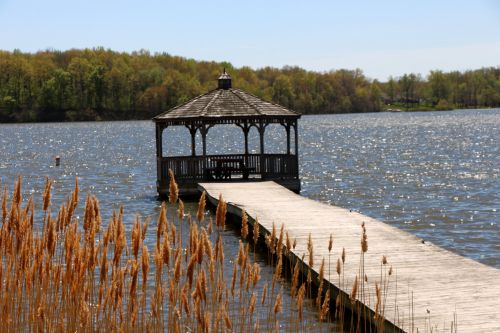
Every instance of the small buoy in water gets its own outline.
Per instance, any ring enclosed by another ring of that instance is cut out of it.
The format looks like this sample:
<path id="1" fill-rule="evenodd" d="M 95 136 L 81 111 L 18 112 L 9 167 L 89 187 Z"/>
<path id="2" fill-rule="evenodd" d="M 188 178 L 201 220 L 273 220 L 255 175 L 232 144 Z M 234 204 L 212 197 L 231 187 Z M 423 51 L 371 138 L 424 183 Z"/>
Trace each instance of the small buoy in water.
<path id="1" fill-rule="evenodd" d="M 55 164 L 56 166 L 60 166 L 60 157 L 58 154 L 55 158 Z"/>

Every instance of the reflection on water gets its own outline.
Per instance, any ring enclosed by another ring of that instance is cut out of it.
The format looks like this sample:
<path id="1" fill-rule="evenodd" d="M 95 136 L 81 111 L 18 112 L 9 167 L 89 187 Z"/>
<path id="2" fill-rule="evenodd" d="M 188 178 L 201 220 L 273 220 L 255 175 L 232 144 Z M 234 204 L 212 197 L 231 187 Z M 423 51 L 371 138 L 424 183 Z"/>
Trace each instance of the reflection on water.
<path id="1" fill-rule="evenodd" d="M 500 220 L 498 211 L 500 207 L 500 110 L 469 110 L 446 112 L 414 113 L 395 113 L 304 117 L 301 123 L 301 175 L 303 183 L 303 195 L 319 200 L 355 210 L 408 231 L 434 243 L 489 265 L 500 268 Z"/>
<path id="2" fill-rule="evenodd" d="M 500 149 L 498 141 L 500 137 L 500 109 L 444 112 L 304 116 L 300 123 L 300 158 L 303 195 L 318 200 L 353 209 L 401 228 L 444 247 L 500 269 L 499 220 L 500 198 Z M 128 212 L 156 216 L 158 208 L 155 189 L 156 178 L 154 125 L 150 121 L 0 125 L 0 180 L 11 187 L 16 174 L 23 175 L 24 189 L 39 193 L 43 190 L 44 176 L 54 178 L 54 204 L 60 202 L 69 191 L 77 175 L 83 192 L 90 191 L 97 195 L 102 203 L 104 219 L 110 218 L 111 209 L 123 204 Z M 236 151 L 242 147 L 241 136 L 235 131 L 227 131 L 226 135 L 210 136 L 209 147 L 227 147 Z M 277 152 L 283 147 L 284 133 L 277 125 L 266 134 L 266 148 Z M 190 144 L 190 139 L 187 133 L 176 133 L 170 144 L 178 146 Z M 54 155 L 61 155 L 61 167 L 54 167 Z M 235 236 L 232 241 L 237 248 L 238 242 Z"/>

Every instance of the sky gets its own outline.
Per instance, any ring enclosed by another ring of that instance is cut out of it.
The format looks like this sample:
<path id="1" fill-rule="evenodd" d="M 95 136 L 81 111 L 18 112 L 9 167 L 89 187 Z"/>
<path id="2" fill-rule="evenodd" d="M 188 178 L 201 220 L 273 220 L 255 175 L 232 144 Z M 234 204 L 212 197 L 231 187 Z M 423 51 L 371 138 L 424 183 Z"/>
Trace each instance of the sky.
<path id="1" fill-rule="evenodd" d="M 66 0 L 0 0 L 0 49 L 33 52 L 48 49 L 66 50 L 72 48 L 101 47 L 128 52 L 143 49 L 207 61 L 228 61 L 237 67 L 248 66 L 252 68 L 294 66 L 321 72 L 344 68 L 349 69 L 361 68 L 368 77 L 384 81 L 391 75 L 396 77 L 409 72 L 427 75 L 430 70 L 463 70 L 500 65 L 500 0 L 438 0 L 304 1 L 282 0 L 224 1 L 214 0 L 192 1 Z"/>

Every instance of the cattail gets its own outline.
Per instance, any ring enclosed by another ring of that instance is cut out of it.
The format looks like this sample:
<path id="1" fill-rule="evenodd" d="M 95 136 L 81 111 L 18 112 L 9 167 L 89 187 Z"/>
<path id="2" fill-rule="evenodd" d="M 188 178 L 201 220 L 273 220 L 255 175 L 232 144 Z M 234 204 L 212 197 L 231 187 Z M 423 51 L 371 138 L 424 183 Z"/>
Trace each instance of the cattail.
<path id="1" fill-rule="evenodd" d="M 314 257 L 313 244 L 310 232 L 309 234 L 308 245 L 309 259 L 309 263 L 308 263 L 311 268 L 314 266 Z"/>
<path id="2" fill-rule="evenodd" d="M 382 260 L 382 264 L 385 265 L 387 264 L 387 259 L 385 255 L 383 255 Z"/>
<path id="3" fill-rule="evenodd" d="M 146 287 L 147 281 L 147 277 L 149 270 L 149 253 L 146 245 L 144 245 L 142 251 L 142 268 L 143 288 L 144 292 Z"/>
<path id="4" fill-rule="evenodd" d="M 317 296 L 316 301 L 316 305 L 319 309 L 321 306 L 321 297 L 323 288 L 324 270 L 324 258 L 323 258 L 321 263 L 318 276 L 318 280 L 319 284 Z"/>
<path id="5" fill-rule="evenodd" d="M 144 242 L 147 232 L 149 224 L 151 219 L 148 217 L 142 225 L 141 235 L 142 237 L 142 242 Z M 168 225 L 169 224 L 165 223 L 165 227 L 168 232 Z M 140 223 L 140 218 L 139 221 Z"/>
<path id="6" fill-rule="evenodd" d="M 188 285 L 191 286 L 192 284 L 193 277 L 194 271 L 194 267 L 197 260 L 196 255 L 191 255 L 188 266 L 187 267 L 186 274 L 188 282 Z"/>
<path id="7" fill-rule="evenodd" d="M 216 211 L 216 223 L 217 227 L 224 229 L 225 225 L 226 216 L 227 208 L 225 201 L 223 199 L 222 195 L 219 195 L 219 200 Z"/>
<path id="8" fill-rule="evenodd" d="M 206 301 L 207 283 L 205 269 L 202 269 L 199 274 L 200 278 L 200 286 L 201 288 L 203 301 L 206 302 Z"/>
<path id="9" fill-rule="evenodd" d="M 322 283 L 324 278 L 324 269 L 325 261 L 323 257 L 321 263 L 319 270 L 318 279 L 319 284 L 320 283 Z"/>
<path id="10" fill-rule="evenodd" d="M 375 285 L 376 293 L 376 300 L 375 315 L 375 319 L 377 319 L 379 318 L 379 314 L 381 302 L 381 289 L 376 281 Z"/>
<path id="11" fill-rule="evenodd" d="M 206 203 L 206 193 L 204 190 L 200 197 L 198 206 L 197 215 L 197 219 L 200 223 L 204 220 Z"/>
<path id="12" fill-rule="evenodd" d="M 132 253 L 137 260 L 138 256 L 139 248 L 141 244 L 142 237 L 141 236 L 141 230 L 140 223 L 138 219 L 136 219 L 133 226 L 131 239 L 132 237 Z"/>
<path id="13" fill-rule="evenodd" d="M 356 297 L 358 286 L 358 278 L 356 275 L 356 277 L 353 284 L 350 296 L 351 303 L 354 303 L 356 301 Z"/>
<path id="14" fill-rule="evenodd" d="M 272 225 L 272 229 L 271 234 L 269 238 L 269 242 L 268 246 L 272 254 L 274 254 L 276 249 L 275 247 L 276 237 L 276 227 L 274 221 L 273 221 Z"/>
<path id="15" fill-rule="evenodd" d="M 265 243 L 269 251 L 270 250 L 271 250 L 272 245 L 271 244 L 272 240 L 271 242 L 271 236 L 270 234 L 266 234 L 265 237 Z"/>
<path id="16" fill-rule="evenodd" d="M 254 333 L 256 333 L 260 332 L 260 321 L 258 317 L 254 326 Z"/>
<path id="17" fill-rule="evenodd" d="M 106 278 L 107 274 L 108 265 L 107 258 L 107 248 L 105 245 L 102 250 L 101 264 L 100 279 L 100 284 L 103 284 Z"/>
<path id="18" fill-rule="evenodd" d="M 321 307 L 320 316 L 320 320 L 324 320 L 327 315 L 329 311 L 330 294 L 328 293 L 327 292 Z"/>
<path id="19" fill-rule="evenodd" d="M 136 294 L 137 283 L 138 277 L 138 265 L 137 261 L 133 260 L 132 263 L 130 275 L 132 276 L 132 280 L 131 282 L 129 294 L 130 294 L 131 298 L 134 298 Z"/>
<path id="20" fill-rule="evenodd" d="M 224 307 L 224 319 L 226 326 L 227 329 L 231 331 L 232 330 L 232 326 L 231 319 L 230 321 L 229 315 L 226 309 Z"/>
<path id="21" fill-rule="evenodd" d="M 173 171 L 170 168 L 168 172 L 169 176 L 169 202 L 173 204 L 177 202 L 179 191 L 178 185 L 177 185 Z"/>
<path id="22" fill-rule="evenodd" d="M 299 317 L 299 321 L 302 321 L 303 317 L 303 301 L 305 293 L 305 285 L 303 282 L 297 293 L 297 297 L 296 300 L 298 313 Z"/>
<path id="23" fill-rule="evenodd" d="M 49 212 L 48 220 L 47 239 L 47 250 L 51 257 L 54 255 L 55 251 L 57 234 L 55 228 L 55 223 L 52 219 Z"/>
<path id="24" fill-rule="evenodd" d="M 21 176 L 18 176 L 18 178 L 15 184 L 14 188 L 14 192 L 12 196 L 12 207 L 19 205 L 21 201 L 21 199 L 22 193 L 21 195 L 22 181 Z"/>
<path id="25" fill-rule="evenodd" d="M 346 255 L 345 251 L 345 248 L 343 248 L 341 257 L 343 265 L 345 262 Z"/>
<path id="26" fill-rule="evenodd" d="M 391 265 L 388 273 L 389 277 L 390 276 L 392 275 L 393 269 Z"/>
<path id="27" fill-rule="evenodd" d="M 257 244 L 259 236 L 259 223 L 258 218 L 256 218 L 253 224 L 253 240 L 255 245 Z"/>
<path id="28" fill-rule="evenodd" d="M 114 239 L 115 246 L 114 257 L 114 267 L 118 267 L 120 260 L 120 259 L 122 252 L 126 245 L 125 230 L 122 220 L 123 207 L 120 207 L 117 222 L 115 234 Z"/>
<path id="29" fill-rule="evenodd" d="M 215 255 L 216 259 L 218 259 L 221 264 L 224 262 L 224 254 L 222 238 L 218 235 L 216 243 Z"/>
<path id="30" fill-rule="evenodd" d="M 292 244 L 292 247 L 293 251 L 296 247 L 297 243 L 297 239 L 295 237 Z"/>
<path id="31" fill-rule="evenodd" d="M 190 308 L 187 296 L 186 289 L 187 288 L 183 287 L 181 293 L 181 302 L 184 308 L 185 313 L 189 316 L 190 314 Z"/>
<path id="32" fill-rule="evenodd" d="M 175 300 L 175 293 L 176 289 L 175 287 L 174 280 L 170 278 L 168 291 L 169 293 L 169 299 L 170 305 L 173 305 Z"/>
<path id="33" fill-rule="evenodd" d="M 244 257 L 245 257 L 244 249 L 242 241 L 240 239 L 239 244 L 239 249 L 238 253 L 237 262 L 240 267 L 243 266 Z"/>
<path id="34" fill-rule="evenodd" d="M 75 177 L 75 184 L 73 193 L 72 198 L 73 203 L 75 206 L 78 202 L 79 188 L 79 184 L 78 179 L 79 178 Z"/>
<path id="35" fill-rule="evenodd" d="M 46 178 L 46 183 L 44 192 L 43 197 L 43 211 L 47 211 L 48 207 L 50 206 L 51 192 L 52 181 L 47 177 Z"/>
<path id="36" fill-rule="evenodd" d="M 253 313 L 254 312 L 256 303 L 256 297 L 255 293 L 252 293 L 251 300 L 250 298 L 249 313 L 251 317 Z"/>
<path id="37" fill-rule="evenodd" d="M 278 312 L 279 314 L 282 310 L 282 292 L 281 290 L 277 296 L 274 307 L 274 310 L 275 316 Z"/>
<path id="38" fill-rule="evenodd" d="M 205 244 L 204 240 L 203 235 L 200 235 L 200 236 L 197 243 L 197 256 L 196 254 L 198 264 L 201 265 L 203 260 L 203 256 Z"/>
<path id="39" fill-rule="evenodd" d="M 294 297 L 296 293 L 298 284 L 299 274 L 300 274 L 299 261 L 297 260 L 293 269 L 292 277 L 291 296 Z"/>
<path id="40" fill-rule="evenodd" d="M 247 239 L 248 233 L 248 217 L 246 212 L 245 209 L 243 209 L 242 214 L 242 223 L 241 234 L 243 238 L 243 239 Z"/>
<path id="41" fill-rule="evenodd" d="M 233 273 L 231 283 L 231 295 L 234 296 L 234 292 L 236 280 L 237 271 L 237 267 L 236 262 L 233 266 Z"/>
<path id="42" fill-rule="evenodd" d="M 255 288 L 257 283 L 260 279 L 261 278 L 260 271 L 261 271 L 260 267 L 258 263 L 254 263 L 253 265 L 253 269 L 252 280 L 253 288 Z"/>
<path id="43" fill-rule="evenodd" d="M 362 251 L 363 253 L 367 252 L 368 248 L 367 237 L 365 225 L 364 221 L 362 224 L 363 234 L 362 232 L 361 245 Z"/>
<path id="44" fill-rule="evenodd" d="M 329 242 L 328 247 L 329 254 L 331 252 L 333 244 L 333 234 L 330 234 Z"/>
<path id="45" fill-rule="evenodd" d="M 165 202 L 162 202 L 161 206 L 160 213 L 157 224 L 157 247 L 159 247 L 161 237 L 163 234 L 167 224 L 168 224 L 167 217 L 166 218 L 167 213 L 166 204 Z"/>
<path id="46" fill-rule="evenodd" d="M 262 298 L 261 300 L 261 304 L 264 305 L 265 303 L 267 291 L 267 283 L 266 283 L 263 288 Z"/>
<path id="47" fill-rule="evenodd" d="M 7 190 L 7 186 L 5 186 L 4 189 L 2 197 L 2 224 L 5 223 L 8 211 L 7 208 L 7 194 L 8 194 Z"/>
<path id="48" fill-rule="evenodd" d="M 341 271 L 341 263 L 340 259 L 341 258 L 337 259 L 336 270 L 337 273 L 340 277 Z"/>
<path id="49" fill-rule="evenodd" d="M 180 221 L 182 221 L 184 216 L 184 204 L 182 200 L 181 199 L 177 200 L 179 201 L 178 208 L 178 217 Z"/>
<path id="50" fill-rule="evenodd" d="M 287 252 L 290 252 L 291 250 L 291 242 L 290 240 L 288 231 L 286 231 L 285 244 Z"/>
<path id="51" fill-rule="evenodd" d="M 336 307 L 335 316 L 337 319 L 339 315 L 341 310 L 341 297 L 340 293 L 339 293 L 336 298 L 336 304 L 335 309 Z"/>
<path id="52" fill-rule="evenodd" d="M 275 271 L 273 277 L 273 287 L 274 289 L 275 282 L 279 280 L 281 278 L 282 268 L 282 256 L 279 256 L 278 259 L 278 263 L 277 263 Z"/>
<path id="53" fill-rule="evenodd" d="M 211 216 L 209 219 L 208 227 L 207 225 L 207 231 L 209 235 L 211 235 L 213 230 L 212 231 L 213 227 L 213 220 Z"/>
<path id="54" fill-rule="evenodd" d="M 176 282 L 179 282 L 181 273 L 181 254 L 179 251 L 176 257 L 174 269 L 174 278 Z"/>
<path id="55" fill-rule="evenodd" d="M 284 232 L 284 224 L 282 224 L 280 230 L 280 232 L 276 246 L 276 252 L 279 257 L 282 253 L 283 242 Z"/>

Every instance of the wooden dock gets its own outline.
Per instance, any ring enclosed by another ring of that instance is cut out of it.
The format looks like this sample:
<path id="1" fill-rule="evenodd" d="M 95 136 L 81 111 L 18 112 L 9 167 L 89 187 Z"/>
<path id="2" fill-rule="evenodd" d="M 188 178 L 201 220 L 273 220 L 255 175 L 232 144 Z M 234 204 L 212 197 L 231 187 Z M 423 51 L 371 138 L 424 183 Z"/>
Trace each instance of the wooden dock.
<path id="1" fill-rule="evenodd" d="M 261 228 L 271 231 L 273 222 L 279 230 L 282 223 L 292 239 L 298 240 L 294 252 L 296 258 L 307 257 L 307 239 L 311 233 L 314 245 L 314 270 L 318 272 L 322 257 L 328 262 L 329 254 L 328 250 L 329 236 L 333 233 L 333 248 L 331 254 L 331 272 L 324 275 L 335 290 L 349 294 L 354 280 L 359 273 L 359 265 L 361 253 L 360 242 L 362 231 L 361 224 L 365 223 L 368 240 L 368 250 L 365 254 L 365 272 L 372 291 L 376 280 L 380 280 L 382 256 L 386 256 L 388 263 L 384 268 L 393 267 L 393 273 L 390 278 L 384 315 L 390 323 L 407 332 L 451 332 L 451 322 L 456 322 L 458 332 L 500 332 L 500 270 L 458 255 L 382 222 L 349 210 L 317 202 L 298 195 L 273 182 L 241 183 L 201 183 L 198 188 L 205 190 L 210 201 L 216 205 L 220 193 L 228 204 L 228 211 L 239 216 L 243 208 L 251 218 L 258 218 Z M 346 260 L 344 270 L 346 283 L 340 288 L 334 267 L 344 247 L 346 252 Z M 373 293 L 365 303 L 368 308 L 375 310 Z"/>

